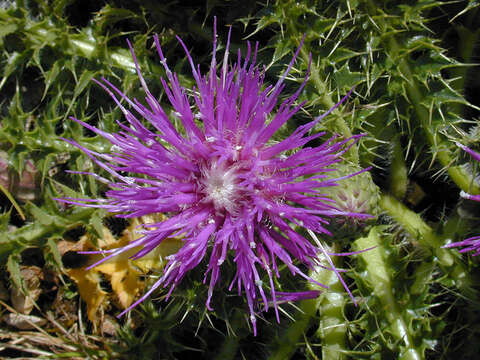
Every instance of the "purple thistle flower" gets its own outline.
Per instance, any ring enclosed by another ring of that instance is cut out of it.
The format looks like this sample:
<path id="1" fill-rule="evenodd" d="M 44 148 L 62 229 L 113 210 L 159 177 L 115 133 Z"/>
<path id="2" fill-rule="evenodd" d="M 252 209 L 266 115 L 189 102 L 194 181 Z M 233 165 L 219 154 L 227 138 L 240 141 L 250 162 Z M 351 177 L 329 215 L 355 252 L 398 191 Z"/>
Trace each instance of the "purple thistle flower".
<path id="1" fill-rule="evenodd" d="M 280 277 L 277 262 L 283 262 L 293 275 L 298 275 L 322 287 L 327 287 L 313 280 L 295 264 L 300 263 L 311 269 L 318 266 L 334 271 L 344 283 L 331 261 L 327 267 L 319 259 L 319 254 L 329 255 L 315 237 L 313 242 L 295 231 L 296 226 L 302 227 L 312 233 L 331 235 L 324 227 L 330 217 L 339 215 L 366 218 L 370 215 L 340 211 L 326 194 L 328 188 L 337 185 L 337 181 L 356 175 L 360 172 L 332 179 L 327 174 L 362 134 L 343 139 L 333 136 L 317 148 L 306 147 L 307 143 L 326 134 L 322 133 L 309 134 L 315 125 L 347 99 L 349 93 L 335 106 L 309 123 L 299 127 L 283 141 L 273 142 L 272 137 L 304 104 L 294 104 L 306 83 L 308 75 L 295 93 L 277 106 L 284 82 L 299 53 L 301 44 L 283 74 L 274 86 L 264 86 L 265 71 L 255 65 L 258 43 L 253 52 L 249 43 L 246 57 L 243 61 L 239 50 L 236 62 L 228 68 L 230 30 L 222 65 L 218 75 L 216 56 L 216 21 L 214 27 L 213 54 L 209 73 L 203 75 L 193 61 L 185 44 L 177 37 L 187 56 L 196 84 L 192 90 L 185 89 L 168 66 L 157 35 L 154 39 L 161 63 L 166 72 L 166 79 L 160 79 L 166 95 L 174 111 L 172 117 L 178 119 L 183 129 L 178 131 L 158 101 L 151 93 L 141 73 L 132 46 L 128 42 L 141 84 L 146 94 L 145 105 L 135 99 L 131 100 L 108 80 L 96 81 L 113 99 L 122 111 L 128 124 L 118 123 L 122 131 L 110 134 L 79 120 L 72 119 L 113 143 L 111 154 L 103 154 L 87 149 L 73 140 L 64 140 L 80 149 L 116 180 L 111 181 L 92 173 L 74 172 L 93 176 L 108 184 L 107 199 L 86 199 L 72 198 L 56 199 L 65 203 L 101 208 L 126 218 L 161 212 L 166 218 L 163 222 L 143 225 L 142 237 L 121 248 L 107 251 L 108 255 L 92 267 L 132 248 L 142 248 L 131 258 L 138 259 L 151 251 L 169 237 L 182 237 L 184 245 L 178 252 L 170 256 L 160 279 L 137 301 L 119 315 L 123 315 L 141 302 L 160 286 L 169 288 L 167 299 L 187 272 L 197 267 L 204 258 L 209 257 L 204 282 L 209 281 L 206 306 L 209 310 L 213 290 L 220 278 L 222 265 L 231 252 L 236 268 L 236 273 L 229 286 L 245 294 L 253 327 L 256 334 L 256 313 L 262 304 L 265 311 L 273 304 L 278 322 L 278 302 L 318 297 L 319 291 L 291 293 L 275 292 L 274 277 Z M 146 120 L 156 131 L 150 131 L 136 116 Z M 266 273 L 268 284 L 261 282 Z M 137 174 L 129 178 L 124 173 Z M 135 112 L 127 110 L 125 103 Z"/>
<path id="2" fill-rule="evenodd" d="M 473 252 L 472 256 L 476 256 L 480 255 L 480 236 L 476 236 L 461 241 L 448 244 L 442 247 L 446 248 L 459 247 L 465 247 L 459 251 L 460 253 L 464 253 L 472 251 Z M 472 150 L 466 146 L 461 144 L 457 142 L 456 145 L 471 155 L 475 160 L 480 161 L 480 154 Z M 469 200 L 480 201 L 480 195 L 474 195 L 466 193 L 462 190 L 460 193 L 461 197 Z"/>

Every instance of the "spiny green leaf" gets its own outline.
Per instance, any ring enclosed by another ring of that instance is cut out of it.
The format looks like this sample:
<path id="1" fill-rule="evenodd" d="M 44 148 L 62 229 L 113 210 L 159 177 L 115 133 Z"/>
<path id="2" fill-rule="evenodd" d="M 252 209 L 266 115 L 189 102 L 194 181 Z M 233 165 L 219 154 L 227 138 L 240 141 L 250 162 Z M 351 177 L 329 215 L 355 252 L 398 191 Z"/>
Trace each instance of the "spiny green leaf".
<path id="1" fill-rule="evenodd" d="M 53 258 L 53 259 L 58 267 L 61 267 L 63 263 L 62 264 L 62 259 L 58 250 L 57 243 L 58 238 L 52 237 L 50 237 L 47 241 L 47 246 L 48 252 Z"/>
<path id="2" fill-rule="evenodd" d="M 3 46 L 4 43 L 3 38 L 8 35 L 14 33 L 18 28 L 17 24 L 13 23 L 3 23 L 2 21 L 0 29 L 0 46 Z"/>
<path id="3" fill-rule="evenodd" d="M 3 76 L 0 82 L 0 88 L 1 90 L 7 80 L 14 72 L 19 70 L 25 63 L 31 55 L 28 51 L 21 52 L 23 53 L 14 52 L 8 55 L 7 58 L 5 67 L 3 69 Z"/>
<path id="4" fill-rule="evenodd" d="M 7 269 L 10 275 L 10 278 L 15 287 L 21 290 L 23 289 L 21 272 L 20 271 L 20 258 L 17 254 L 13 254 L 9 256 L 8 255 L 7 265 Z"/>

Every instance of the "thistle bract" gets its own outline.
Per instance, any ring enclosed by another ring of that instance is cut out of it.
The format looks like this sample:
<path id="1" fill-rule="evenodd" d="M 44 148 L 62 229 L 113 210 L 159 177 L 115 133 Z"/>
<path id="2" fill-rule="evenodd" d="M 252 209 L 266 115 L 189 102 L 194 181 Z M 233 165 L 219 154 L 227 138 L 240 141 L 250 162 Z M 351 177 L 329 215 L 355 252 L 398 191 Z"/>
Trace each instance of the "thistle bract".
<path id="1" fill-rule="evenodd" d="M 480 236 L 475 236 L 461 241 L 448 244 L 444 246 L 445 248 L 458 247 L 464 247 L 458 251 L 461 253 L 470 252 L 471 250 L 473 256 L 477 256 L 480 255 Z M 461 144 L 457 142 L 457 146 L 471 155 L 475 160 L 480 161 L 480 154 Z M 480 195 L 475 195 L 469 194 L 461 190 L 460 195 L 461 197 L 469 200 L 480 201 Z"/>
<path id="2" fill-rule="evenodd" d="M 169 288 L 167 298 L 188 272 L 207 259 L 204 282 L 208 284 L 207 308 L 211 309 L 210 303 L 215 285 L 219 282 L 222 265 L 228 257 L 236 267 L 236 273 L 227 289 L 237 288 L 239 295 L 243 292 L 247 302 L 253 327 L 256 333 L 256 312 L 274 307 L 278 321 L 278 302 L 318 297 L 318 291 L 291 293 L 276 293 L 274 278 L 280 276 L 278 263 L 284 263 L 291 273 L 314 282 L 298 265 L 302 264 L 311 269 L 320 264 L 317 256 L 321 253 L 328 256 L 323 247 L 299 234 L 295 229 L 301 227 L 318 234 L 329 234 L 325 227 L 330 216 L 345 215 L 363 218 L 369 215 L 340 211 L 327 194 L 330 187 L 336 186 L 338 181 L 356 174 L 351 174 L 334 179 L 328 176 L 333 164 L 341 161 L 343 155 L 361 135 L 345 139 L 333 136 L 317 147 L 309 147 L 308 143 L 326 133 L 309 133 L 317 123 L 341 104 L 348 95 L 323 115 L 298 128 L 282 141 L 272 141 L 272 136 L 304 105 L 295 101 L 304 87 L 306 79 L 292 96 L 281 102 L 279 98 L 284 82 L 298 55 L 300 47 L 275 85 L 264 85 L 265 70 L 255 65 L 258 44 L 253 50 L 249 44 L 245 58 L 238 52 L 237 61 L 228 66 L 230 32 L 222 64 L 216 64 L 216 29 L 210 71 L 204 75 L 194 63 L 188 50 L 181 39 L 177 37 L 188 58 L 196 85 L 188 90 L 181 86 L 177 75 L 171 71 L 163 54 L 158 37 L 154 38 L 160 61 L 166 73 L 166 79 L 160 80 L 173 110 L 172 118 L 178 119 L 182 129 L 177 129 L 157 99 L 150 91 L 141 73 L 131 45 L 129 44 L 140 81 L 146 95 L 144 103 L 129 98 L 106 79 L 98 82 L 113 99 L 129 124 L 117 122 L 121 130 L 117 133 L 107 133 L 80 120 L 74 120 L 106 139 L 113 145 L 111 153 L 103 154 L 88 149 L 72 140 L 65 140 L 81 150 L 113 177 L 113 181 L 91 174 L 110 186 L 105 199 L 58 199 L 67 203 L 104 209 L 121 217 L 135 217 L 157 213 L 164 214 L 165 221 L 144 225 L 141 238 L 124 247 L 109 252 L 102 262 L 132 248 L 141 248 L 132 258 L 143 257 L 170 236 L 183 238 L 183 247 L 168 258 L 163 274 L 145 294 L 122 314 L 136 306 L 160 286 Z M 341 278 L 331 262 L 331 269 Z"/>
<path id="3" fill-rule="evenodd" d="M 348 215 L 335 217 L 330 223 L 329 229 L 335 235 L 342 237 L 352 236 L 362 230 L 367 224 L 366 219 L 348 216 L 353 212 L 368 213 L 372 215 L 376 215 L 377 203 L 379 199 L 379 188 L 373 183 L 370 172 L 364 172 L 353 177 L 343 180 L 340 184 L 329 191 L 330 197 L 335 201 L 335 205 L 339 210 L 343 211 Z M 329 175 L 332 177 L 342 177 L 359 171 L 359 167 L 343 162 L 335 166 L 335 170 Z"/>

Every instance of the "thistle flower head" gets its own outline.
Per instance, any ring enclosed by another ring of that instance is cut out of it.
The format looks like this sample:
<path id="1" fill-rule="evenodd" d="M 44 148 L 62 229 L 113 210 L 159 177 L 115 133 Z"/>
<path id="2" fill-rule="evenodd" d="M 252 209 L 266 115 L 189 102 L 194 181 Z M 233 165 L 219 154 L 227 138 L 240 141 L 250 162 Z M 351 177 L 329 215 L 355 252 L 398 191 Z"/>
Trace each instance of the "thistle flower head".
<path id="1" fill-rule="evenodd" d="M 480 255 L 480 236 L 475 236 L 458 242 L 450 243 L 442 247 L 446 248 L 459 247 L 464 247 L 459 251 L 460 253 L 471 252 L 474 257 Z M 476 152 L 464 145 L 457 142 L 456 145 L 463 150 L 470 154 L 475 160 L 480 161 L 480 154 Z M 460 193 L 460 196 L 465 199 L 477 201 L 480 201 L 480 195 L 474 195 L 467 193 L 462 190 Z"/>
<path id="2" fill-rule="evenodd" d="M 333 234 L 341 236 L 353 235 L 363 228 L 367 223 L 365 218 L 352 217 L 348 215 L 355 212 L 366 213 L 376 215 L 377 203 L 379 199 L 379 189 L 373 182 L 370 173 L 360 170 L 358 166 L 344 162 L 335 165 L 335 169 L 330 174 L 331 177 L 339 179 L 344 176 L 347 178 L 339 182 L 338 186 L 333 187 L 329 193 L 330 197 L 335 201 L 336 208 L 344 212 L 347 215 L 335 217 L 331 222 L 329 228 Z M 359 175 L 352 177 L 356 173 Z"/>
<path id="3" fill-rule="evenodd" d="M 109 93 L 123 113 L 127 123 L 118 122 L 121 132 L 108 133 L 79 120 L 74 120 L 112 143 L 112 153 L 104 154 L 88 149 L 73 140 L 65 140 L 80 149 L 113 177 L 113 181 L 91 174 L 110 186 L 105 199 L 57 199 L 67 203 L 104 209 L 123 217 L 137 217 L 161 212 L 166 220 L 143 226 L 143 236 L 124 247 L 109 252 L 102 262 L 132 248 L 141 247 L 133 258 L 139 258 L 150 252 L 167 238 L 174 236 L 183 238 L 183 247 L 168 258 L 163 274 L 151 289 L 122 314 L 138 304 L 159 287 L 169 287 L 167 298 L 188 272 L 207 259 L 204 282 L 209 282 L 206 305 L 209 310 L 214 288 L 220 279 L 222 265 L 228 256 L 236 267 L 236 273 L 229 285 L 245 295 L 255 333 L 256 312 L 273 304 L 278 319 L 278 302 L 317 297 L 319 292 L 311 291 L 289 294 L 276 292 L 274 278 L 280 276 L 278 263 L 284 263 L 291 273 L 314 282 L 298 265 L 302 264 L 312 270 L 319 262 L 317 256 L 325 250 L 294 230 L 299 226 L 318 234 L 329 234 L 325 227 L 330 216 L 345 215 L 363 218 L 369 215 L 340 211 L 327 194 L 330 187 L 337 185 L 337 179 L 331 179 L 327 174 L 361 135 L 345 139 L 333 136 L 318 147 L 308 147 L 309 142 L 326 134 L 309 132 L 318 122 L 344 102 L 348 95 L 323 115 L 298 128 L 282 141 L 272 142 L 272 136 L 304 105 L 295 103 L 306 82 L 306 78 L 297 91 L 283 102 L 278 101 L 284 82 L 298 55 L 300 46 L 276 85 L 264 84 L 265 71 L 255 65 L 257 46 L 253 51 L 249 43 L 245 59 L 238 51 L 237 60 L 229 67 L 229 34 L 222 64 L 217 71 L 215 30 L 211 65 L 208 74 L 202 74 L 181 39 L 177 37 L 187 56 L 196 85 L 190 91 L 181 86 L 177 75 L 170 70 L 157 36 L 153 38 L 167 79 L 160 79 L 173 112 L 170 118 L 151 91 L 141 73 L 132 48 L 129 44 L 140 81 L 146 95 L 144 103 L 129 98 L 106 79 L 97 83 Z M 172 125 L 172 116 L 180 121 L 181 131 Z"/>

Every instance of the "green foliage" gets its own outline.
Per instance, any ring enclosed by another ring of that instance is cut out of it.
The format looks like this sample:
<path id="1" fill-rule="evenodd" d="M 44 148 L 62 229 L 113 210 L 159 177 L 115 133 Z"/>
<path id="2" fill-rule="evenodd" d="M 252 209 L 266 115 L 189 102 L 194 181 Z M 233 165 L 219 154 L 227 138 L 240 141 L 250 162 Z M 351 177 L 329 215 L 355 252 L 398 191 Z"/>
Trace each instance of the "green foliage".
<path id="1" fill-rule="evenodd" d="M 111 145 L 70 119 L 71 115 L 107 131 L 115 131 L 122 114 L 109 97 L 91 80 L 106 77 L 131 98 L 144 98 L 126 42 L 131 41 L 144 76 L 152 92 L 162 100 L 163 90 L 158 78 L 164 75 L 152 44 L 152 34 L 158 33 L 166 57 L 184 85 L 194 84 L 183 51 L 174 37 L 179 34 L 203 68 L 209 65 L 213 16 L 218 18 L 219 44 L 225 43 L 228 26 L 232 26 L 232 53 L 247 46 L 244 39 L 260 42 L 259 64 L 266 64 L 266 79 L 274 82 L 305 35 L 300 57 L 287 82 L 285 94 L 292 93 L 303 80 L 312 56 L 311 74 L 299 101 L 307 100 L 306 110 L 279 132 L 279 137 L 326 111 L 351 89 L 356 88 L 347 103 L 317 125 L 316 129 L 347 136 L 360 133 L 368 134 L 344 156 L 353 169 L 373 165 L 368 187 L 382 194 L 372 213 L 381 215 L 358 231 L 339 231 L 335 239 L 323 239 L 337 252 L 376 246 L 374 250 L 347 259 L 339 258 L 338 265 L 349 269 L 348 282 L 359 305 L 354 307 L 336 277 L 325 279 L 332 288 L 317 299 L 294 305 L 286 303 L 280 325 L 269 312 L 259 323 L 259 337 L 253 338 L 246 319 L 243 297 L 218 289 L 212 300 L 215 312 L 205 310 L 206 291 L 201 273 L 190 275 L 167 304 L 152 297 L 117 324 L 117 337 L 87 342 L 63 334 L 58 338 L 74 347 L 56 351 L 52 357 L 129 358 L 219 358 L 396 359 L 447 359 L 455 356 L 473 360 L 479 351 L 478 262 L 440 246 L 478 234 L 478 206 L 458 199 L 459 190 L 480 194 L 477 166 L 455 146 L 455 140 L 479 150 L 479 99 L 473 96 L 480 88 L 480 74 L 474 64 L 478 59 L 480 8 L 477 1 L 442 2 L 433 0 L 411 1 L 340 0 L 320 1 L 277 0 L 259 4 L 254 1 L 208 1 L 196 6 L 177 1 L 113 1 L 96 2 L 73 0 L 19 0 L 0 4 L 0 149 L 6 153 L 9 179 L 21 179 L 29 161 L 36 167 L 35 188 L 29 201 L 18 198 L 13 180 L 6 191 L 12 193 L 27 218 L 23 220 L 6 195 L 0 199 L 0 262 L 11 287 L 26 290 L 21 268 L 31 264 L 27 250 L 41 249 L 43 266 L 54 272 L 67 288 L 65 299 L 76 298 L 73 283 L 62 276 L 66 260 L 57 246 L 68 232 L 80 228 L 95 238 L 103 236 L 103 211 L 61 205 L 53 199 L 61 196 L 100 197 L 106 189 L 91 177 L 69 174 L 65 170 L 100 172 L 87 156 L 60 138 L 71 138 L 101 153 Z M 281 289 L 303 290 L 306 284 L 288 278 L 288 269 L 282 269 Z M 36 310 L 40 314 L 52 311 L 53 304 L 44 299 L 45 309 Z M 227 266 L 223 279 L 232 278 Z M 112 304 L 108 315 L 119 313 Z M 86 331 L 95 334 L 95 326 L 88 326 Z M 314 275 L 324 279 L 324 271 Z"/>

